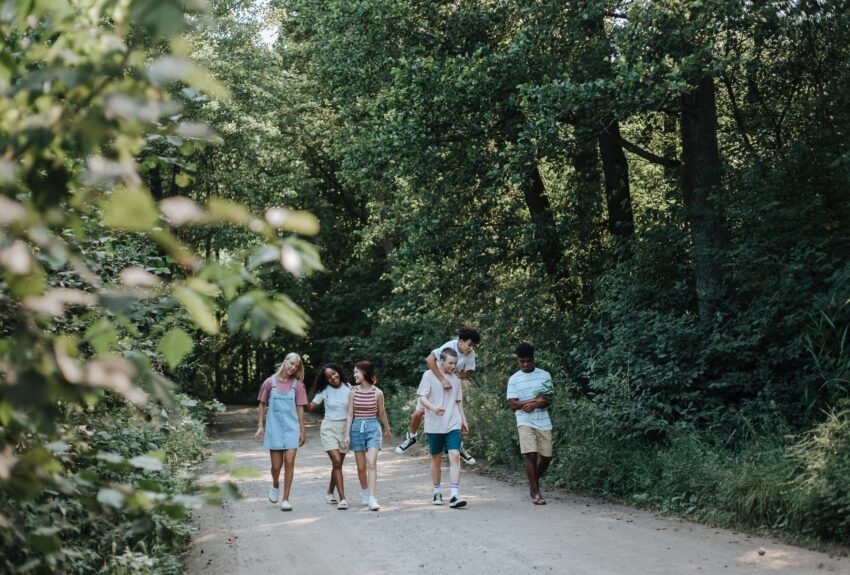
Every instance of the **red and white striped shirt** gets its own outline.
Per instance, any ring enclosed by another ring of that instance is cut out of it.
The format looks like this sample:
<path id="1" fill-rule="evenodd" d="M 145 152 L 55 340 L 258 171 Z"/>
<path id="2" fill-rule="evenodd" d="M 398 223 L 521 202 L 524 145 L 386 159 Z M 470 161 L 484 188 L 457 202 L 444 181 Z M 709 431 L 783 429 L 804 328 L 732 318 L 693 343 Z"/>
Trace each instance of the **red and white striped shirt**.
<path id="1" fill-rule="evenodd" d="M 377 389 L 373 387 L 370 391 L 363 391 L 360 386 L 353 388 L 352 392 L 353 396 L 353 418 L 359 419 L 377 418 Z"/>

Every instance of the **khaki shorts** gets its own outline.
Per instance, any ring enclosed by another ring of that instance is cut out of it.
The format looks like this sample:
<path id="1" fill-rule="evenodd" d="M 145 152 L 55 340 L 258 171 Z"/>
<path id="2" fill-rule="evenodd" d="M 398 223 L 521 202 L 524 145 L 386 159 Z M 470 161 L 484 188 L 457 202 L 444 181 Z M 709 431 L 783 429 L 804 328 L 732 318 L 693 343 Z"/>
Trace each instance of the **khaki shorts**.
<path id="1" fill-rule="evenodd" d="M 320 435 L 323 448 L 324 451 L 338 450 L 342 453 L 346 453 L 345 440 L 345 434 L 346 420 L 334 420 L 324 419 L 321 424 Z"/>
<path id="2" fill-rule="evenodd" d="M 537 453 L 542 456 L 547 457 L 552 457 L 552 430 L 543 431 L 527 426 L 518 426 L 518 430 L 520 446 L 520 450 L 522 454 L 531 453 Z"/>

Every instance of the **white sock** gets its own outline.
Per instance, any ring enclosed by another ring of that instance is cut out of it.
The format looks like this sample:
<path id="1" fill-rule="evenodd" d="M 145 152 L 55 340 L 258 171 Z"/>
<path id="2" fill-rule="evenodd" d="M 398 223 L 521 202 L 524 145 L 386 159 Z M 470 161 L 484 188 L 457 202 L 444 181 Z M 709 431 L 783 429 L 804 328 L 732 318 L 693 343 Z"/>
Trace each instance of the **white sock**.
<path id="1" fill-rule="evenodd" d="M 408 431 L 407 434 L 407 439 L 410 439 L 415 437 L 417 435 L 413 432 Z"/>
<path id="2" fill-rule="evenodd" d="M 441 494 L 441 485 L 437 484 L 435 484 L 434 487 L 434 494 Z"/>
<path id="3" fill-rule="evenodd" d="M 369 494 L 368 492 L 368 488 L 366 489 L 361 489 L 362 498 L 363 497 L 368 498 Z"/>
<path id="4" fill-rule="evenodd" d="M 451 497 L 454 497 L 458 496 L 459 492 L 459 485 L 457 484 L 451 484 Z"/>

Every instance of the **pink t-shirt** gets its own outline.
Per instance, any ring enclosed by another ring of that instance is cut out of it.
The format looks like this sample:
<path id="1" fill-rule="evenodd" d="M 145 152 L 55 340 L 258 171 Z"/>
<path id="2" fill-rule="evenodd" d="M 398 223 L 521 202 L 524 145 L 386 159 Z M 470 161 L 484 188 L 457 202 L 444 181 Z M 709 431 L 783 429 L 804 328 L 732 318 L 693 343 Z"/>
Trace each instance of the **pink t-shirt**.
<path id="1" fill-rule="evenodd" d="M 268 404 L 271 393 L 272 385 L 272 378 L 270 377 L 263 382 L 258 397 L 258 402 Z M 308 404 L 306 389 L 301 381 L 298 381 L 295 392 L 296 406 L 302 406 Z M 280 378 L 275 378 L 277 383 L 276 388 L 279 393 L 288 393 L 291 389 L 293 380 L 284 380 Z"/>
<path id="2" fill-rule="evenodd" d="M 453 374 L 443 374 L 453 387 L 449 390 L 444 389 L 441 383 L 430 369 L 424 372 L 417 394 L 426 398 L 434 405 L 445 409 L 445 413 L 441 416 L 430 410 L 425 410 L 424 429 L 426 433 L 445 434 L 462 427 L 462 420 L 458 405 L 463 399 L 462 385 L 460 379 Z"/>

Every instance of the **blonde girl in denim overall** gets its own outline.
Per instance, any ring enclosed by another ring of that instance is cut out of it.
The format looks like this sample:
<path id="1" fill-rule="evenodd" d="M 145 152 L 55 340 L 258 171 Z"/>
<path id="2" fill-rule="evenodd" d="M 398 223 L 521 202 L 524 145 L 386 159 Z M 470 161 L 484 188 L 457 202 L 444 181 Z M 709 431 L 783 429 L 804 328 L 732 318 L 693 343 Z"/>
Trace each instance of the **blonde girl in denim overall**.
<path id="1" fill-rule="evenodd" d="M 272 480 L 273 484 L 269 491 L 269 500 L 276 504 L 279 498 L 279 477 L 282 466 L 284 470 L 284 492 L 281 504 L 281 511 L 291 511 L 292 507 L 289 501 L 294 472 L 294 465 L 297 449 L 305 442 L 304 405 L 306 401 L 306 393 L 303 388 L 303 366 L 299 354 L 289 353 L 279 369 L 264 385 L 260 393 L 259 419 L 256 437 L 264 437 L 263 446 L 270 450 Z M 278 388 L 291 380 L 289 389 L 284 392 Z M 297 401 L 299 395 L 303 397 L 301 404 Z"/>

